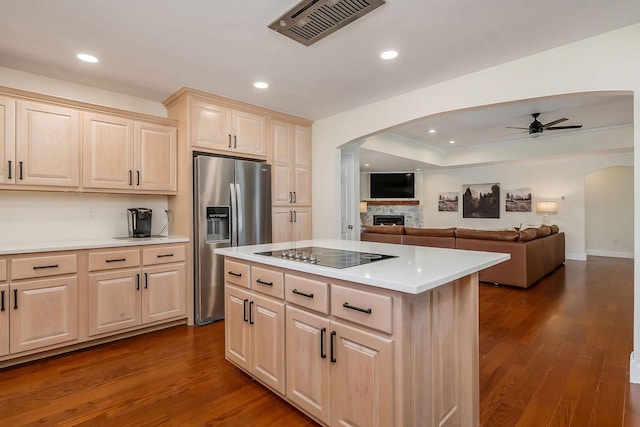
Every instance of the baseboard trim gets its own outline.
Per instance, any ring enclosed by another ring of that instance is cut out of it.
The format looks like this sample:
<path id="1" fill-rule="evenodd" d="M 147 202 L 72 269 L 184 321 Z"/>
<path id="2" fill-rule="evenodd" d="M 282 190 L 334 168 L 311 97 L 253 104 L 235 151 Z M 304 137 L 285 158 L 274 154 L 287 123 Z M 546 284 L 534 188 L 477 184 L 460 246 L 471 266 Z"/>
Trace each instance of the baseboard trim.
<path id="1" fill-rule="evenodd" d="M 587 250 L 586 253 L 589 256 L 601 256 L 606 257 L 623 258 L 634 259 L 634 252 L 607 251 L 595 250 Z"/>
<path id="2" fill-rule="evenodd" d="M 585 253 L 566 253 L 565 256 L 566 259 L 571 260 L 582 261 L 586 261 L 587 259 L 587 254 Z"/>
<path id="3" fill-rule="evenodd" d="M 640 384 L 640 363 L 636 360 L 634 356 L 634 352 L 631 352 L 630 359 L 630 383 L 639 384 Z"/>

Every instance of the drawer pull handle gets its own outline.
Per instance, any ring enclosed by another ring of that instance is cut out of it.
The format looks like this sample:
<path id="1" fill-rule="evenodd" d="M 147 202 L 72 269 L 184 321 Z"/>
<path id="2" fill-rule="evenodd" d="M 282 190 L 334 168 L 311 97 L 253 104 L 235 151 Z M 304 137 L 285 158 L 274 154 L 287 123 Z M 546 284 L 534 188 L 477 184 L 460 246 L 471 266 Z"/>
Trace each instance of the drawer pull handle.
<path id="1" fill-rule="evenodd" d="M 247 313 L 247 304 L 249 301 L 248 299 L 244 299 L 243 302 L 243 320 L 244 322 L 248 322 Z"/>
<path id="2" fill-rule="evenodd" d="M 8 179 L 11 180 L 12 178 L 12 161 L 10 160 L 8 160 Z"/>
<path id="3" fill-rule="evenodd" d="M 18 307 L 18 290 L 16 289 L 14 289 L 14 307 L 12 308 L 17 309 Z"/>
<path id="4" fill-rule="evenodd" d="M 236 273 L 232 271 L 228 271 L 228 274 L 236 277 L 242 277 L 242 274 L 240 273 Z"/>
<path id="5" fill-rule="evenodd" d="M 296 289 L 294 289 L 293 288 L 292 293 L 303 296 L 309 298 L 313 299 L 315 294 L 311 293 L 310 294 L 302 292 Z"/>
<path id="6" fill-rule="evenodd" d="M 140 274 L 136 274 L 136 290 L 140 290 Z"/>
<path id="7" fill-rule="evenodd" d="M 262 279 L 257 279 L 256 282 L 263 285 L 269 286 L 273 286 L 273 282 L 268 282 L 260 280 Z"/>
<path id="8" fill-rule="evenodd" d="M 327 329 L 323 327 L 320 331 L 320 356 L 321 358 L 325 358 L 328 356 L 327 355 L 324 348 L 324 341 Z"/>
<path id="9" fill-rule="evenodd" d="M 116 259 L 107 259 L 106 262 L 109 263 L 118 262 L 122 262 L 126 261 L 126 258 L 120 258 Z"/>
<path id="10" fill-rule="evenodd" d="M 369 308 L 366 309 L 355 306 L 350 305 L 348 302 L 344 302 L 346 303 L 343 303 L 343 307 L 346 308 L 357 311 L 362 312 L 367 314 L 371 314 L 373 309 Z"/>
<path id="11" fill-rule="evenodd" d="M 148 289 L 148 273 L 144 273 L 145 284 L 144 288 L 147 289 Z"/>
<path id="12" fill-rule="evenodd" d="M 5 292 L 3 289 L 1 292 L 0 290 L 0 294 L 1 304 L 0 311 L 5 311 Z"/>
<path id="13" fill-rule="evenodd" d="M 168 253 L 170 254 L 159 254 L 158 253 L 157 258 L 169 257 L 173 257 L 175 255 L 172 253 Z"/>
<path id="14" fill-rule="evenodd" d="M 336 331 L 332 331 L 330 335 L 330 359 L 331 363 L 336 363 L 337 359 L 335 358 L 334 347 L 334 339 L 336 335 Z"/>
<path id="15" fill-rule="evenodd" d="M 19 179 L 22 180 L 23 178 L 23 163 L 21 160 L 19 163 Z"/>
<path id="16" fill-rule="evenodd" d="M 59 264 L 53 264 L 51 265 L 37 266 L 33 266 L 33 269 L 36 270 L 42 269 L 57 268 L 59 267 Z"/>
<path id="17" fill-rule="evenodd" d="M 254 304 L 254 301 L 251 301 L 249 304 L 249 324 L 251 325 L 255 324 L 254 323 L 252 315 L 252 308 Z"/>

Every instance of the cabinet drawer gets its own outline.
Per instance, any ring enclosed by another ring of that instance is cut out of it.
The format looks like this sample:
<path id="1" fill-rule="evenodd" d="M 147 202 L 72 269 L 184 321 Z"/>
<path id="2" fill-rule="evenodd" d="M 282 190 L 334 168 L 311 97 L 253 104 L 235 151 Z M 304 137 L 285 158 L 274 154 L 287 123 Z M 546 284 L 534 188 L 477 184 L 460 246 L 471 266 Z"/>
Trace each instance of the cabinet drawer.
<path id="1" fill-rule="evenodd" d="M 392 333 L 392 298 L 388 296 L 380 295 L 349 288 L 337 285 L 331 285 L 331 314 L 337 317 L 378 330 L 383 332 Z"/>
<path id="2" fill-rule="evenodd" d="M 103 252 L 91 252 L 89 255 L 89 271 L 97 271 L 132 267 L 136 267 L 140 265 L 140 250 L 136 249 L 129 250 L 122 250 Z"/>
<path id="3" fill-rule="evenodd" d="M 14 280 L 66 274 L 77 273 L 77 258 L 76 254 L 67 254 L 54 256 L 50 255 L 35 257 L 15 259 L 11 260 L 11 279 Z"/>
<path id="4" fill-rule="evenodd" d="M 6 281 L 7 276 L 6 271 L 6 260 L 0 260 L 0 281 Z"/>
<path id="5" fill-rule="evenodd" d="M 225 259 L 225 271 L 224 275 L 226 283 L 230 283 L 247 288 L 250 288 L 250 269 L 249 265 Z"/>
<path id="6" fill-rule="evenodd" d="M 149 248 L 143 249 L 143 265 L 149 265 L 162 264 L 176 262 L 181 262 L 185 260 L 185 245 L 179 245 L 177 246 L 169 246 Z"/>
<path id="7" fill-rule="evenodd" d="M 285 274 L 285 300 L 303 307 L 322 313 L 329 314 L 328 306 L 328 283 L 287 274 Z"/>
<path id="8" fill-rule="evenodd" d="M 284 284 L 283 273 L 271 270 L 253 266 L 251 269 L 252 289 L 258 292 L 272 296 L 279 299 L 284 299 Z"/>

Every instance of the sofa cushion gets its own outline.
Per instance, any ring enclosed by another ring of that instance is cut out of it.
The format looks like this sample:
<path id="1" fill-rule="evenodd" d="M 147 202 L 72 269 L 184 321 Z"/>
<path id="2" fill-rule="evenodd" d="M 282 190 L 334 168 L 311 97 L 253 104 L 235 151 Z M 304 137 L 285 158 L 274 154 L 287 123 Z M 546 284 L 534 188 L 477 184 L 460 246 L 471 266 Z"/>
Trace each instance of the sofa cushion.
<path id="1" fill-rule="evenodd" d="M 532 228 L 528 228 L 519 231 L 519 241 L 526 242 L 537 239 L 537 234 L 536 229 Z"/>
<path id="2" fill-rule="evenodd" d="M 551 235 L 551 229 L 550 227 L 545 225 L 541 225 L 541 226 L 535 229 L 536 230 L 536 234 L 538 238 L 545 237 Z"/>
<path id="3" fill-rule="evenodd" d="M 422 236 L 437 237 L 455 237 L 456 227 L 446 228 L 425 228 L 405 227 L 405 234 L 408 235 Z"/>
<path id="4" fill-rule="evenodd" d="M 366 225 L 361 227 L 361 232 L 366 233 L 374 233 L 385 234 L 400 235 L 404 234 L 404 226 L 386 226 L 388 225 L 368 226 Z"/>
<path id="5" fill-rule="evenodd" d="M 458 228 L 455 233 L 457 238 L 485 240 L 508 241 L 517 241 L 519 237 L 518 232 L 509 230 L 484 230 L 466 229 L 462 229 Z"/>
<path id="6" fill-rule="evenodd" d="M 551 234 L 557 234 L 559 231 L 559 227 L 556 225 L 552 225 L 550 226 L 551 232 Z"/>

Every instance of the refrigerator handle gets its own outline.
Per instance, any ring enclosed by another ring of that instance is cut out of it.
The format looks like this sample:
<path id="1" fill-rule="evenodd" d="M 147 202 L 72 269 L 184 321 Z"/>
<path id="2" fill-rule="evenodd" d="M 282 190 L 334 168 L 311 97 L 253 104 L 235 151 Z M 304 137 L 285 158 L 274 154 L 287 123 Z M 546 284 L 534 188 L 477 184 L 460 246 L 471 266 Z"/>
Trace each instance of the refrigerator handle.
<path id="1" fill-rule="evenodd" d="M 231 207 L 231 226 L 232 224 L 231 233 L 231 246 L 238 246 L 238 222 L 237 217 L 238 213 L 237 204 L 236 191 L 234 183 L 230 183 Z"/>
<path id="2" fill-rule="evenodd" d="M 239 245 L 239 237 L 243 232 L 243 212 L 242 199 L 241 188 L 240 184 L 235 184 L 236 190 L 237 208 L 236 215 L 236 220 L 237 225 L 236 230 L 237 230 L 236 241 L 236 245 Z"/>

